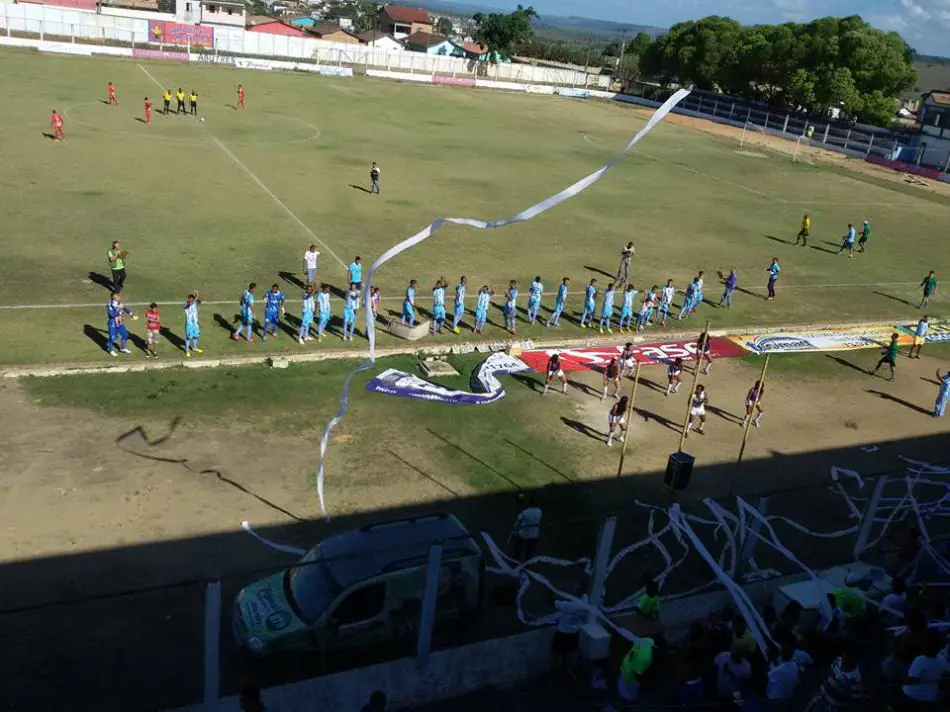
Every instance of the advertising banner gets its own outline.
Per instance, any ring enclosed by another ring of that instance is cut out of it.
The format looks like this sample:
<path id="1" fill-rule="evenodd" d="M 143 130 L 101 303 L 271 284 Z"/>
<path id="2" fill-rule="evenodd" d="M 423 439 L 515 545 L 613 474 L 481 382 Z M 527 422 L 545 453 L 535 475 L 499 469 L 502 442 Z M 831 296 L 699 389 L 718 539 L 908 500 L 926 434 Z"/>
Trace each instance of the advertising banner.
<path id="1" fill-rule="evenodd" d="M 587 90 L 567 88 L 559 88 L 555 92 L 563 97 L 582 99 L 586 99 L 591 95 Z"/>
<path id="2" fill-rule="evenodd" d="M 867 162 L 878 165 L 887 167 L 897 171 L 919 175 L 938 181 L 941 177 L 941 170 L 925 166 L 921 166 L 903 161 L 890 159 L 878 156 L 870 152 L 865 158 Z"/>
<path id="3" fill-rule="evenodd" d="M 815 352 L 844 351 L 869 348 L 881 348 L 887 343 L 895 329 L 883 328 L 861 328 L 863 329 L 820 330 L 801 332 L 787 332 L 772 334 L 730 336 L 733 341 L 749 351 L 757 354 L 776 353 Z M 902 334 L 900 340 L 901 345 L 911 344 L 911 338 L 907 335 Z"/>
<path id="4" fill-rule="evenodd" d="M 476 86 L 476 83 L 474 79 L 465 77 L 453 77 L 434 75 L 432 78 L 432 84 L 438 84 L 459 86 L 472 87 Z"/>
<path id="5" fill-rule="evenodd" d="M 175 52 L 145 49 L 133 49 L 132 54 L 133 58 L 152 60 L 185 61 L 189 61 L 189 55 L 183 52 Z"/>
<path id="6" fill-rule="evenodd" d="M 214 28 L 206 25 L 187 25 L 173 22 L 154 20 L 149 20 L 149 41 L 156 44 L 167 44 L 183 46 L 191 45 L 200 47 L 213 48 Z"/>
<path id="7" fill-rule="evenodd" d="M 395 369 L 387 369 L 371 380 L 366 386 L 367 390 L 386 395 L 460 405 L 474 405 L 494 403 L 504 398 L 505 392 L 497 377 L 531 370 L 525 363 L 518 359 L 503 353 L 496 353 L 488 357 L 473 373 L 471 381 L 473 392 L 453 390 L 425 380 L 417 376 Z"/>
<path id="8" fill-rule="evenodd" d="M 599 370 L 605 367 L 611 358 L 618 356 L 623 350 L 623 344 L 614 345 L 583 347 L 572 349 L 546 349 L 526 351 L 520 354 L 520 358 L 535 371 L 544 371 L 548 360 L 553 353 L 560 354 L 561 368 L 565 371 Z M 694 359 L 698 348 L 696 339 L 658 343 L 654 343 L 634 346 L 634 359 L 647 365 L 665 363 L 675 358 Z M 725 338 L 710 337 L 710 356 L 714 359 L 728 357 L 742 356 L 747 353 L 737 344 Z"/>

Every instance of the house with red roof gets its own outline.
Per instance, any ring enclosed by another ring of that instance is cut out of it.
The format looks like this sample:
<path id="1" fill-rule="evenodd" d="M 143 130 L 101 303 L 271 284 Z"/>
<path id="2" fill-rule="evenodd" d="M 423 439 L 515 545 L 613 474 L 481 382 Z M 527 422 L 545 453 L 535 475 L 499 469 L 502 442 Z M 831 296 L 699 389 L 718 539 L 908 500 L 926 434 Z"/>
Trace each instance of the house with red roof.
<path id="1" fill-rule="evenodd" d="M 390 35 L 397 39 L 403 39 L 415 33 L 421 33 L 432 34 L 434 30 L 434 23 L 426 10 L 419 8 L 412 8 L 390 5 L 385 5 L 380 9 L 378 28 L 380 32 Z"/>

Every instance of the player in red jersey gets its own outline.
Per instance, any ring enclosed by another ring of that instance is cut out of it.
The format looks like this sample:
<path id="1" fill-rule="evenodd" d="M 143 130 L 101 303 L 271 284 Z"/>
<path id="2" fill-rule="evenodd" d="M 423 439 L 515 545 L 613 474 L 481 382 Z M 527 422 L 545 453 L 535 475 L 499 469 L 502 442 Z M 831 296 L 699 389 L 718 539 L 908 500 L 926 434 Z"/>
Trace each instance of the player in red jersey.
<path id="1" fill-rule="evenodd" d="M 110 81 L 108 84 L 108 99 L 107 103 L 111 105 L 112 104 L 118 105 L 119 103 L 117 98 L 116 91 L 114 84 Z"/>
<path id="2" fill-rule="evenodd" d="M 148 97 L 145 97 L 144 102 L 145 123 L 150 124 L 152 113 L 152 104 Z"/>
<path id="3" fill-rule="evenodd" d="M 244 109 L 245 92 L 242 84 L 239 84 L 237 92 L 237 103 L 235 106 L 235 110 L 240 109 Z"/>
<path id="4" fill-rule="evenodd" d="M 63 117 L 54 109 L 51 114 L 50 119 L 53 132 L 53 140 L 60 140 L 64 141 L 65 139 L 63 127 Z"/>

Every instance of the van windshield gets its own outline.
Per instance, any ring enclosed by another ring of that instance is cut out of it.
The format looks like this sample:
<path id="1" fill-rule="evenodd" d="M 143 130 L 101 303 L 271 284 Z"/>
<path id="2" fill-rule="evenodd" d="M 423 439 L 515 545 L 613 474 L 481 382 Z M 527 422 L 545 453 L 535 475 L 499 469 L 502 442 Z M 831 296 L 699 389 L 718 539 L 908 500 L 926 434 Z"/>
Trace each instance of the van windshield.
<path id="1" fill-rule="evenodd" d="M 287 570 L 284 577 L 285 593 L 296 614 L 308 625 L 315 623 L 341 591 L 332 576 L 329 567 L 323 559 L 319 550 L 316 546 L 302 559 L 299 565 Z"/>

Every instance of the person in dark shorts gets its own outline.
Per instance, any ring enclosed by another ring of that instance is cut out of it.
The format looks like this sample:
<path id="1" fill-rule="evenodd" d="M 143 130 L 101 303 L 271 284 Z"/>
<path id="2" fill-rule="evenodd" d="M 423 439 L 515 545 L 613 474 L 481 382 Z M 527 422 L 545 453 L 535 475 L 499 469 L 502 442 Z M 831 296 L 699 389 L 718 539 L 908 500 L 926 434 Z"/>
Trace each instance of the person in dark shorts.
<path id="1" fill-rule="evenodd" d="M 197 106 L 198 104 L 198 95 L 195 90 L 191 90 L 189 97 L 190 109 L 190 114 L 197 116 L 198 112 Z"/>
<path id="2" fill-rule="evenodd" d="M 559 614 L 552 645 L 552 655 L 557 669 L 563 673 L 567 672 L 570 657 L 579 649 L 579 632 L 587 621 L 589 607 L 585 595 L 572 599 L 555 601 L 554 605 Z"/>
<path id="3" fill-rule="evenodd" d="M 177 103 L 176 115 L 179 114 L 187 114 L 187 111 L 185 103 L 185 94 L 182 88 L 179 88 L 175 95 Z"/>
<path id="4" fill-rule="evenodd" d="M 380 178 L 380 170 L 375 161 L 374 163 L 373 161 L 370 173 L 371 184 L 370 193 L 380 194 L 379 182 Z"/>
<path id="5" fill-rule="evenodd" d="M 893 333 L 889 343 L 886 347 L 881 358 L 877 364 L 871 375 L 876 375 L 881 366 L 887 364 L 890 368 L 890 376 L 889 380 L 893 381 L 895 378 L 896 360 L 899 353 L 899 345 L 898 341 L 899 337 L 898 333 Z"/>

